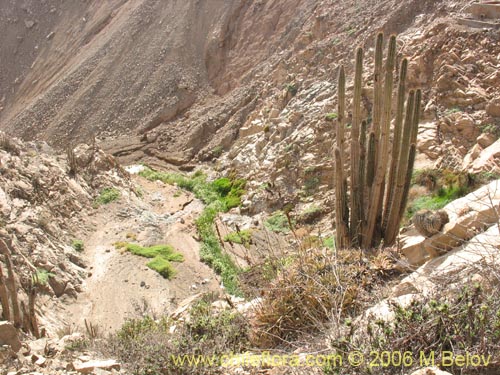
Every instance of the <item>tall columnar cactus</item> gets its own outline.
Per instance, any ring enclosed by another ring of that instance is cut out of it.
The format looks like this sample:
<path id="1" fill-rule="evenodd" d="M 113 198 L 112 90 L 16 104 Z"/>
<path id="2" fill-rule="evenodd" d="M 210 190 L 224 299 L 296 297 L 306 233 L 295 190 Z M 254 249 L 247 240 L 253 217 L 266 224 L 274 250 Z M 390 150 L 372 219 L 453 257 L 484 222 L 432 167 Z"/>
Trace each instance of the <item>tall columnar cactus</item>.
<path id="1" fill-rule="evenodd" d="M 392 116 L 392 106 L 394 79 L 394 72 L 396 64 L 396 36 L 390 36 L 384 69 L 383 62 L 383 36 L 381 32 L 376 39 L 374 73 L 374 94 L 372 122 L 368 130 L 368 120 L 362 120 L 361 102 L 363 61 L 363 48 L 357 48 L 356 57 L 352 113 L 353 114 L 350 145 L 350 166 L 348 174 L 343 169 L 347 157 L 345 146 L 345 96 L 345 71 L 342 66 L 339 71 L 338 94 L 337 148 L 335 148 L 337 245 L 340 247 L 357 246 L 368 248 L 379 244 L 383 238 L 385 246 L 395 242 L 406 203 L 414 162 L 421 101 L 421 94 L 420 90 L 410 92 L 406 99 L 406 80 L 408 61 L 403 59 L 400 66 L 397 96 L 394 122 Z M 349 175 L 350 189 L 346 188 Z M 391 123 L 393 132 L 391 137 Z"/>

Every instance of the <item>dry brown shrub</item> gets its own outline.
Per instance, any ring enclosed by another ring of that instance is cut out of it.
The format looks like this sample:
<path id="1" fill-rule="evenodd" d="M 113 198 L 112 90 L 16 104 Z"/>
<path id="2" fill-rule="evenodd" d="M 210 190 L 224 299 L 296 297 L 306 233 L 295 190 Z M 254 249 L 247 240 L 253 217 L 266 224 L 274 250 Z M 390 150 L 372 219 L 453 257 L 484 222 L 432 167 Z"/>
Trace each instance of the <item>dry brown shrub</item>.
<path id="1" fill-rule="evenodd" d="M 333 252 L 327 249 L 313 248 L 302 253 L 278 271 L 278 275 L 267 287 L 262 289 L 263 300 L 251 321 L 250 339 L 252 344 L 261 348 L 272 348 L 292 342 L 303 336 L 320 331 L 328 321 L 341 319 L 342 317 L 355 315 L 371 299 L 370 292 L 387 277 L 389 269 L 393 270 L 393 263 L 388 256 L 374 258 L 358 250 L 345 250 Z M 369 259 L 377 259 L 376 265 Z"/>

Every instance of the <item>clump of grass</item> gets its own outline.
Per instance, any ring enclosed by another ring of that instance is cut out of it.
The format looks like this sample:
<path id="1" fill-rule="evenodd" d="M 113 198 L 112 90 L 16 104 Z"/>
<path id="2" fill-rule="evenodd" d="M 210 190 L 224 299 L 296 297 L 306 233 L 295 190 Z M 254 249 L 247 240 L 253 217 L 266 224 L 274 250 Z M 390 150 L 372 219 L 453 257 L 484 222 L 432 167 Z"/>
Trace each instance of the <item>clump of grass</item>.
<path id="1" fill-rule="evenodd" d="M 438 190 L 436 194 L 429 195 L 423 196 L 417 198 L 412 202 L 410 204 L 407 209 L 407 217 L 410 217 L 420 210 L 426 209 L 429 210 L 438 210 L 442 208 L 452 201 L 461 197 L 467 194 L 468 190 L 463 187 L 445 187 Z"/>
<path id="2" fill-rule="evenodd" d="M 150 268 L 156 271 L 162 276 L 167 279 L 171 279 L 176 274 L 176 270 L 175 270 L 170 262 L 163 257 L 161 256 L 155 256 L 152 261 L 148 262 L 146 265 Z"/>
<path id="3" fill-rule="evenodd" d="M 244 229 L 246 230 L 235 231 L 230 233 L 224 237 L 224 241 L 243 245 L 247 247 L 251 244 L 252 234 L 252 230 L 248 229 Z"/>
<path id="4" fill-rule="evenodd" d="M 175 251 L 173 247 L 169 245 L 158 245 L 147 247 L 143 247 L 137 244 L 123 242 L 119 242 L 114 244 L 117 249 L 122 248 L 132 253 L 132 254 L 148 258 L 152 258 L 154 259 L 146 264 L 148 267 L 156 271 L 166 279 L 170 279 L 176 274 L 176 270 L 173 267 L 170 262 L 184 262 L 184 258 L 183 255 Z"/>
<path id="5" fill-rule="evenodd" d="M 116 188 L 114 187 L 107 187 L 109 188 L 104 188 L 96 199 L 95 202 L 96 205 L 101 205 L 108 204 L 119 199 L 121 195 L 120 191 Z"/>
<path id="6" fill-rule="evenodd" d="M 43 286 L 47 285 L 50 278 L 55 276 L 55 274 L 51 273 L 48 271 L 44 269 L 37 269 L 36 273 L 32 276 L 32 280 L 33 284 Z"/>
<path id="7" fill-rule="evenodd" d="M 223 285 L 230 294 L 241 295 L 238 285 L 238 276 L 240 272 L 239 268 L 228 254 L 224 252 L 220 245 L 219 241 L 214 229 L 214 222 L 219 212 L 226 212 L 232 208 L 237 207 L 241 204 L 241 196 L 244 194 L 246 181 L 242 179 L 222 177 L 211 182 L 207 181 L 206 175 L 199 171 L 190 176 L 186 176 L 178 173 L 170 173 L 158 172 L 147 168 L 139 174 L 150 180 L 159 180 L 169 184 L 174 184 L 179 187 L 194 193 L 197 198 L 202 200 L 206 206 L 196 222 L 197 230 L 202 242 L 200 253 L 201 260 L 213 268 L 215 272 L 221 275 Z"/>
<path id="8" fill-rule="evenodd" d="M 82 252 L 84 249 L 84 242 L 82 240 L 74 239 L 71 244 L 71 245 L 75 251 L 80 252 Z"/>
<path id="9" fill-rule="evenodd" d="M 320 218 L 323 212 L 323 210 L 319 207 L 315 205 L 312 205 L 306 209 L 299 214 L 297 220 L 299 223 L 310 224 Z"/>
<path id="10" fill-rule="evenodd" d="M 218 145 L 211 150 L 211 155 L 212 153 L 213 157 L 217 158 L 221 156 L 224 150 L 224 148 L 220 145 Z"/>

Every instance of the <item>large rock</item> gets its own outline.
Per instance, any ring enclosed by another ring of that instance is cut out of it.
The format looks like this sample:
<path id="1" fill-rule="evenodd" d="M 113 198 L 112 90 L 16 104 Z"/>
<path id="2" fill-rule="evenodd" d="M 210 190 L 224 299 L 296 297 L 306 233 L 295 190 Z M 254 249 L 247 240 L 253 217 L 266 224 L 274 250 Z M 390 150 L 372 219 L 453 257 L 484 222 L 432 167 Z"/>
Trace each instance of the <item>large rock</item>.
<path id="1" fill-rule="evenodd" d="M 487 114 L 494 117 L 500 117 L 500 97 L 498 97 L 493 99 L 487 104 L 486 109 Z"/>
<path id="2" fill-rule="evenodd" d="M 19 338 L 18 333 L 15 327 L 11 323 L 3 320 L 0 324 L 0 345 L 9 345 L 14 352 L 16 352 L 20 350 L 22 346 L 21 342 Z"/>
<path id="3" fill-rule="evenodd" d="M 469 169 L 472 173 L 487 172 L 500 173 L 500 139 L 495 142 L 480 152 L 479 156 L 473 161 Z"/>
<path id="4" fill-rule="evenodd" d="M 440 285 L 444 282 L 451 288 L 454 283 L 464 283 L 478 272 L 487 272 L 488 267 L 497 267 L 500 263 L 500 233 L 497 225 L 493 225 L 486 231 L 477 235 L 473 238 L 464 246 L 456 249 L 442 256 L 433 259 L 422 266 L 413 273 L 401 281 L 399 285 L 394 288 L 392 295 L 395 296 L 412 295 L 416 293 L 425 295 L 432 294 L 436 289 Z"/>
<path id="5" fill-rule="evenodd" d="M 113 360 L 106 360 L 102 361 L 95 360 L 82 363 L 77 362 L 73 363 L 74 370 L 80 373 L 87 374 L 94 372 L 96 369 L 109 370 L 120 370 L 120 365 L 117 361 Z"/>

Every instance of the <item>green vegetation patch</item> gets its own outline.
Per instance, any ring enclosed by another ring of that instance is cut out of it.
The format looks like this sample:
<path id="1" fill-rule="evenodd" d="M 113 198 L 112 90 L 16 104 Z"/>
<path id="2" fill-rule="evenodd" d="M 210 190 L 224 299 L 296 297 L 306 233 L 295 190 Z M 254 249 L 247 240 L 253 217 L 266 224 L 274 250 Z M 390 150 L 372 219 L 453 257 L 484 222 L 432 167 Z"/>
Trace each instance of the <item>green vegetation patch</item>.
<path id="1" fill-rule="evenodd" d="M 183 175 L 178 173 L 160 172 L 147 168 L 140 173 L 141 176 L 153 181 L 158 180 L 174 185 L 194 193 L 197 198 L 203 201 L 205 207 L 199 218 L 196 221 L 197 230 L 202 242 L 200 253 L 201 260 L 212 267 L 217 274 L 221 275 L 223 285 L 229 293 L 236 295 L 241 295 L 238 285 L 239 285 L 238 277 L 240 270 L 231 257 L 223 251 L 216 233 L 214 229 L 214 222 L 219 212 L 226 212 L 232 208 L 237 207 L 241 204 L 241 198 L 245 191 L 246 181 L 242 179 L 223 177 L 211 182 L 207 180 L 207 176 L 199 171 L 189 176 Z"/>
<path id="2" fill-rule="evenodd" d="M 224 241 L 234 243 L 241 244 L 245 246 L 249 246 L 251 244 L 252 234 L 252 230 L 248 229 L 247 229 L 239 231 L 235 231 L 230 233 L 224 237 Z"/>
<path id="3" fill-rule="evenodd" d="M 143 247 L 137 244 L 123 242 L 119 242 L 114 244 L 117 249 L 122 248 L 132 253 L 132 254 L 148 258 L 153 258 L 153 260 L 147 263 L 148 267 L 156 271 L 166 279 L 170 279 L 177 273 L 170 262 L 183 262 L 184 258 L 183 255 L 175 251 L 173 247 L 169 245 L 158 245 L 147 247 Z"/>
<path id="4" fill-rule="evenodd" d="M 43 286 L 48 284 L 49 278 L 56 276 L 54 275 L 56 274 L 51 273 L 44 269 L 37 269 L 36 273 L 32 276 L 33 285 L 34 284 Z"/>
<path id="5" fill-rule="evenodd" d="M 333 121 L 337 119 L 338 118 L 338 114 L 336 113 L 329 113 L 325 115 L 326 122 L 327 121 Z"/>
<path id="6" fill-rule="evenodd" d="M 78 252 L 82 252 L 84 249 L 84 242 L 82 240 L 74 239 L 71 244 L 71 245 L 74 249 L 74 250 Z"/>
<path id="7" fill-rule="evenodd" d="M 268 230 L 278 233 L 288 233 L 290 230 L 290 228 L 288 220 L 286 216 L 283 212 L 279 211 L 277 211 L 274 213 L 269 217 L 265 220 L 264 225 Z"/>
<path id="8" fill-rule="evenodd" d="M 154 259 L 146 264 L 147 266 L 148 267 L 156 271 L 162 276 L 167 279 L 171 279 L 176 274 L 176 270 L 175 270 L 170 262 L 163 257 L 161 256 L 155 256 Z"/>
<path id="9" fill-rule="evenodd" d="M 108 204 L 119 199 L 121 195 L 120 191 L 117 188 L 111 187 L 107 188 L 104 188 L 96 199 L 95 202 L 97 205 L 101 205 Z"/>

